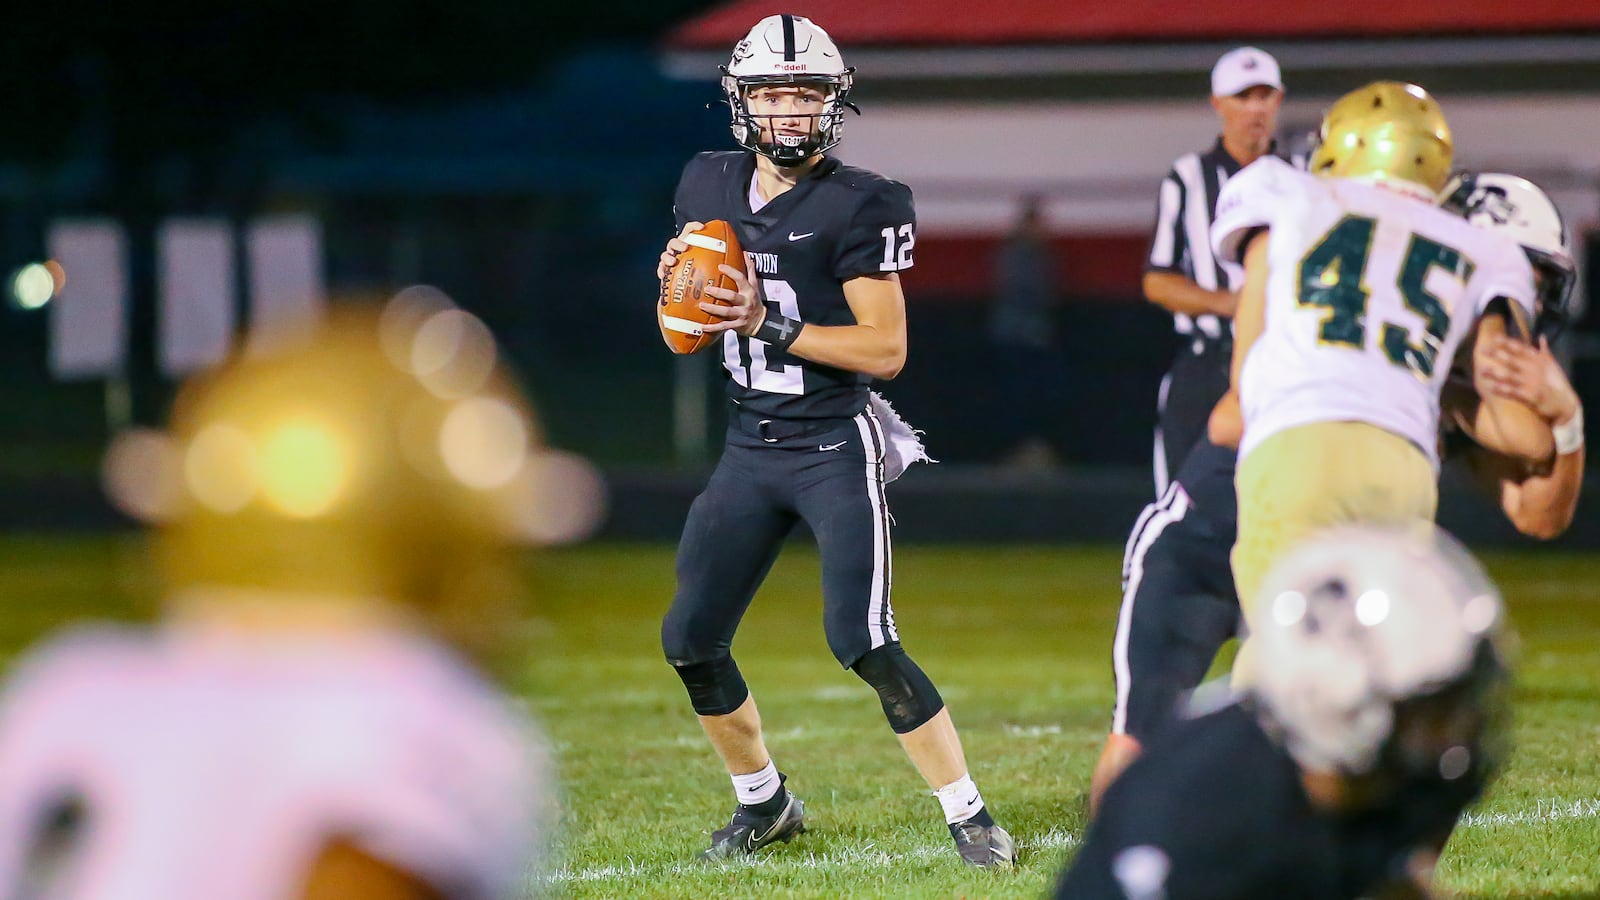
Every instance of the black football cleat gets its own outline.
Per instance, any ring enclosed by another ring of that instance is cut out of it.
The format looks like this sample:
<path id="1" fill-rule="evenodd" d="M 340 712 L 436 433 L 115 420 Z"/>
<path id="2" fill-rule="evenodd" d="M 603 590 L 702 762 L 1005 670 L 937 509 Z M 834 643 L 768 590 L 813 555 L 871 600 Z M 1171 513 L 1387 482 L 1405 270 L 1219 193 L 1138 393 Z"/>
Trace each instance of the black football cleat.
<path id="1" fill-rule="evenodd" d="M 969 820 L 950 827 L 961 859 L 971 866 L 982 868 L 1011 868 L 1015 860 L 1015 848 L 1011 836 L 998 825 L 985 826 Z"/>
<path id="2" fill-rule="evenodd" d="M 785 801 L 776 814 L 762 816 L 752 807 L 741 804 L 737 806 L 729 824 L 713 833 L 711 846 L 698 855 L 701 860 L 711 862 L 753 854 L 761 848 L 777 842 L 787 842 L 805 831 L 803 802 L 795 795 L 785 791 Z"/>

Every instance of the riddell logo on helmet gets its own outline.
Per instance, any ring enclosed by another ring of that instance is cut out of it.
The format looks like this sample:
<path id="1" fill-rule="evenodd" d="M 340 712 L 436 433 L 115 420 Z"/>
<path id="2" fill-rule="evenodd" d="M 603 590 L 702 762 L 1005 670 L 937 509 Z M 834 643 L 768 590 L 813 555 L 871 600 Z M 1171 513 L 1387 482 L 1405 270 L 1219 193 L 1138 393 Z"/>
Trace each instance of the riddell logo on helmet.
<path id="1" fill-rule="evenodd" d="M 804 71 L 807 67 L 803 64 L 779 64 L 775 67 L 781 71 Z"/>

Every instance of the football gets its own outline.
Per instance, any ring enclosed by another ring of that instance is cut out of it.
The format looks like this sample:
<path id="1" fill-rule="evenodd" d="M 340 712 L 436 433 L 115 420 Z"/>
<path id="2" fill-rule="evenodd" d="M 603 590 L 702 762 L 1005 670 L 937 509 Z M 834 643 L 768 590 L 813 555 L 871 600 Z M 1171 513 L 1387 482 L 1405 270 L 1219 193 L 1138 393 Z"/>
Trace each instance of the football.
<path id="1" fill-rule="evenodd" d="M 716 341 L 721 333 L 705 333 L 701 327 L 718 317 L 699 309 L 701 301 L 722 302 L 704 294 L 706 286 L 716 286 L 732 290 L 736 287 L 734 280 L 719 270 L 719 265 L 726 264 L 745 271 L 743 253 L 733 228 L 724 220 L 713 220 L 698 231 L 683 236 L 690 247 L 680 255 L 661 283 L 657 312 L 659 325 L 664 341 L 675 354 L 691 354 Z"/>

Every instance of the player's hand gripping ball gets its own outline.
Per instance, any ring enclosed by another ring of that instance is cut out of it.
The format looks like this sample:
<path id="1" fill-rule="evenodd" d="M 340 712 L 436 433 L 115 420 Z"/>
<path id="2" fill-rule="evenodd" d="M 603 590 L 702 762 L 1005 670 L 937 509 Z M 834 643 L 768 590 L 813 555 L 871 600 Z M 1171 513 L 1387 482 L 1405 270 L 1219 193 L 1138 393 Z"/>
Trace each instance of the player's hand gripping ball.
<path id="1" fill-rule="evenodd" d="M 732 277 L 720 271 L 718 266 L 726 264 L 743 272 L 746 267 L 743 253 L 733 228 L 726 221 L 714 220 L 696 228 L 697 223 L 690 223 L 683 234 L 671 241 L 662 256 L 658 274 L 662 276 L 657 310 L 658 322 L 664 341 L 675 354 L 691 354 L 718 340 L 720 334 L 704 332 L 703 326 L 720 318 L 699 308 L 701 302 L 722 303 L 704 292 L 708 286 L 737 291 L 737 285 Z"/>

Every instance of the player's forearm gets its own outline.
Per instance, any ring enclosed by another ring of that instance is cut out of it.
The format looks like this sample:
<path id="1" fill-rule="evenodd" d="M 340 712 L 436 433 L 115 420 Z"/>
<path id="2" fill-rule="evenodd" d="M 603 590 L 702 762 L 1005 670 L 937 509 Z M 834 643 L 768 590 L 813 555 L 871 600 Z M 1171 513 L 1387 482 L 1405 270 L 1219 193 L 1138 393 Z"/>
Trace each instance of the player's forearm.
<path id="1" fill-rule="evenodd" d="M 1522 534 L 1542 540 L 1554 539 L 1565 532 L 1573 520 L 1582 483 L 1583 451 L 1558 457 L 1550 475 L 1531 477 L 1520 484 L 1508 485 L 1502 505 L 1508 518 Z"/>
<path id="2" fill-rule="evenodd" d="M 892 379 L 900 373 L 906 361 L 907 349 L 904 333 L 871 325 L 828 326 L 808 325 L 804 327 L 789 348 L 789 352 L 809 361 L 886 380 Z"/>
<path id="3" fill-rule="evenodd" d="M 1543 474 L 1549 471 L 1555 455 L 1555 443 L 1549 424 L 1532 409 L 1517 401 L 1501 397 L 1483 397 L 1478 407 L 1472 432 L 1475 440 L 1487 449 L 1531 470 Z"/>
<path id="4" fill-rule="evenodd" d="M 1519 482 L 1506 481 L 1502 489 L 1502 507 L 1508 518 L 1521 533 L 1542 540 L 1554 539 L 1564 533 L 1572 522 L 1581 490 L 1585 463 L 1585 448 L 1582 443 L 1570 452 L 1558 454 L 1549 473 L 1545 475 L 1532 475 Z"/>
<path id="5" fill-rule="evenodd" d="M 1207 437 L 1214 445 L 1238 449 L 1242 440 L 1243 428 L 1242 413 L 1236 389 L 1230 388 L 1213 408 L 1207 423 Z"/>
<path id="6" fill-rule="evenodd" d="M 1147 299 L 1171 312 L 1192 315 L 1212 314 L 1224 317 L 1233 317 L 1238 299 L 1232 292 L 1205 289 L 1184 276 L 1168 272 L 1148 272 L 1143 277 L 1142 288 Z"/>

